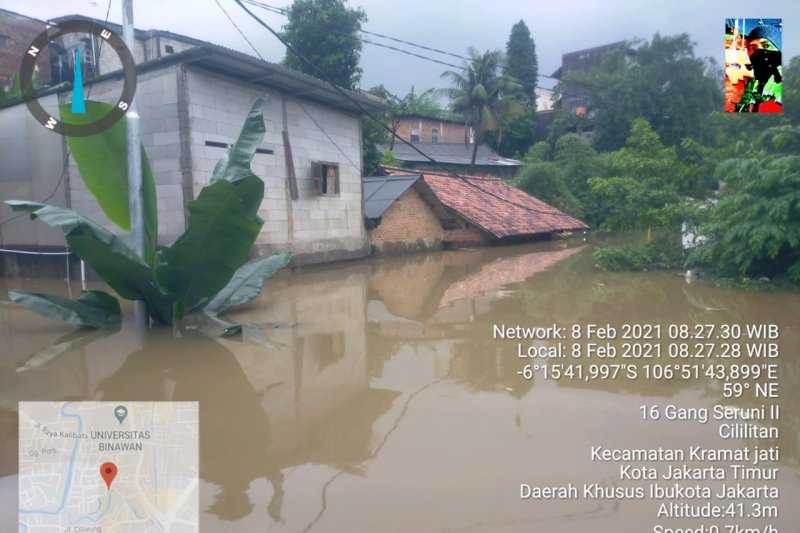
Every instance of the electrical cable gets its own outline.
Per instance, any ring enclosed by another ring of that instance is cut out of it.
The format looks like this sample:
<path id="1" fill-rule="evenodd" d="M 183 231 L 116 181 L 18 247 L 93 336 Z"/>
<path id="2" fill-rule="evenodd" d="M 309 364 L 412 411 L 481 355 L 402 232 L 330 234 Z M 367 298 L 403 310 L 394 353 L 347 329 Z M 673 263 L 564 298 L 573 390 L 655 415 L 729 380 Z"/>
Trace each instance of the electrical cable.
<path id="1" fill-rule="evenodd" d="M 332 138 L 327 132 L 319 123 L 308 111 L 301 101 L 298 100 L 297 104 L 298 103 L 302 110 L 305 114 L 325 136 L 328 140 L 340 153 L 356 170 L 360 174 L 362 169 L 359 164 L 358 166 L 348 155 Z"/>
<path id="2" fill-rule="evenodd" d="M 327 132 L 309 112 L 302 102 L 298 100 L 298 103 L 304 113 L 325 136 L 330 142 L 350 164 L 352 166 L 360 173 L 361 169 L 360 166 L 355 164 L 349 156 L 331 137 Z M 237 31 L 248 44 L 254 52 L 261 60 L 266 62 L 266 60 L 252 42 L 235 22 L 219 0 L 213 0 L 219 8 Z"/>
<path id="3" fill-rule="evenodd" d="M 363 104 L 351 96 L 347 91 L 331 80 L 329 76 L 323 72 L 309 60 L 297 52 L 291 44 L 281 35 L 244 5 L 243 0 L 234 0 L 245 12 L 275 37 L 293 54 L 315 73 L 319 79 L 326 81 L 337 93 L 353 104 L 362 113 L 398 139 L 398 140 L 407 145 L 427 160 L 433 163 L 438 163 L 437 161 L 414 145 L 408 141 L 400 137 L 388 126 L 379 118 L 365 108 Z"/>
<path id="4" fill-rule="evenodd" d="M 274 36 L 293 54 L 316 73 L 319 78 L 327 82 L 338 93 L 357 107 L 367 117 L 387 131 L 399 141 L 408 146 L 432 163 L 441 166 L 440 162 L 421 150 L 417 146 L 401 137 L 391 128 L 384 123 L 381 119 L 376 117 L 330 78 L 309 60 L 295 50 L 293 46 L 284 39 L 281 35 L 244 5 L 244 0 L 233 0 L 251 17 Z M 465 177 L 455 173 L 451 174 L 448 170 L 444 169 L 446 177 L 459 179 L 468 185 L 486 194 L 527 211 L 555 216 L 574 218 L 565 213 L 541 210 L 520 204 L 477 186 Z"/>
<path id="5" fill-rule="evenodd" d="M 457 65 L 432 58 L 426 56 L 385 44 L 379 43 L 363 38 L 359 39 L 364 43 L 394 51 L 431 62 L 443 65 L 461 70 L 465 70 L 464 66 Z"/>
<path id="6" fill-rule="evenodd" d="M 391 36 L 362 29 L 358 31 L 363 34 L 375 36 L 429 51 L 453 57 L 467 61 L 471 61 L 473 59 L 462 55 Z M 362 38 L 361 37 L 361 41 L 366 44 L 387 49 L 423 60 L 461 70 L 467 70 L 463 65 L 457 65 L 389 45 Z M 288 9 L 273 6 L 257 0 L 242 0 L 245 2 L 275 14 L 284 16 L 288 16 Z M 536 77 L 557 80 L 562 83 L 569 83 L 581 85 L 581 82 L 574 80 L 565 80 L 551 76 L 538 73 Z M 581 93 L 569 92 L 562 92 L 566 96 L 583 96 Z M 554 89 L 535 85 L 535 88 L 550 91 Z"/>

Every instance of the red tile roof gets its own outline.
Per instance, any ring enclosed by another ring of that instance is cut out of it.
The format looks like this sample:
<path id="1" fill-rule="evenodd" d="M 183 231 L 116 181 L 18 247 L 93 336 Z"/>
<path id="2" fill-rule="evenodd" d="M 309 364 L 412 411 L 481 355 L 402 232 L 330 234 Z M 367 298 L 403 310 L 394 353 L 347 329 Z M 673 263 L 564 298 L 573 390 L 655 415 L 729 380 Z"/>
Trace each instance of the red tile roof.
<path id="1" fill-rule="evenodd" d="M 585 223 L 564 213 L 540 200 L 496 178 L 450 175 L 428 171 L 421 171 L 426 184 L 442 204 L 478 227 L 498 238 L 546 233 L 590 229 Z M 386 168 L 391 174 L 408 174 L 409 170 L 392 168 Z"/>

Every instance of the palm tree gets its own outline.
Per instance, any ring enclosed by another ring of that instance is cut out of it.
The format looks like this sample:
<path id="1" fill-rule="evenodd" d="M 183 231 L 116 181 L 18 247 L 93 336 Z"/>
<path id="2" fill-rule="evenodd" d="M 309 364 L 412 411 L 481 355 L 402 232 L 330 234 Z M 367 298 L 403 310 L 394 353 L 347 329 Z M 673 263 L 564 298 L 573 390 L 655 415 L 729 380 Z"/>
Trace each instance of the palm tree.
<path id="1" fill-rule="evenodd" d="M 498 131 L 498 139 L 502 139 L 501 119 L 512 119 L 523 112 L 523 106 L 513 95 L 519 88 L 519 84 L 511 78 L 502 74 L 502 54 L 494 49 L 482 53 L 471 47 L 468 51 L 471 59 L 466 63 L 463 71 L 445 71 L 441 76 L 450 80 L 454 87 L 443 90 L 450 99 L 452 112 L 465 117 L 466 125 L 473 129 L 474 134 L 471 164 L 475 165 L 478 147 L 485 133 L 491 131 Z"/>

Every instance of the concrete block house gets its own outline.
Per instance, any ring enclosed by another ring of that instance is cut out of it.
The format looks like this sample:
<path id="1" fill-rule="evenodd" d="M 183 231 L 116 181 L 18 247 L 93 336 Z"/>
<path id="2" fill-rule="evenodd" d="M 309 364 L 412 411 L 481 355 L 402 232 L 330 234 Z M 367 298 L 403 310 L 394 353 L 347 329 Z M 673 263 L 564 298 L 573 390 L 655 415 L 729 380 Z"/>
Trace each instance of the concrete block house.
<path id="1" fill-rule="evenodd" d="M 161 245 L 173 242 L 186 228 L 185 204 L 194 198 L 209 179 L 215 165 L 238 134 L 249 109 L 258 96 L 266 98 L 263 109 L 267 132 L 251 166 L 265 182 L 265 196 L 259 215 L 266 221 L 257 241 L 257 252 L 292 251 L 297 265 L 358 257 L 369 254 L 362 202 L 361 131 L 359 108 L 319 79 L 229 49 L 162 32 L 137 32 L 138 85 L 137 94 L 144 144 L 156 179 Z M 69 207 L 114 229 L 86 188 L 71 157 L 58 184 L 67 150 L 65 138 L 48 131 L 32 118 L 23 104 L 0 108 L 0 160 L 15 163 L 0 167 L 0 200 L 15 198 L 40 200 L 56 188 L 48 202 Z M 63 236 L 24 218 L 0 226 L 0 243 L 3 247 L 36 250 L 63 249 Z M 119 68 L 108 71 L 98 67 L 97 76 L 89 83 L 92 99 L 113 102 L 118 98 L 122 82 Z M 370 111 L 382 111 L 384 101 L 357 91 L 348 95 Z M 39 99 L 45 108 L 56 114 L 57 103 L 68 101 L 69 93 L 52 93 Z M 0 220 L 11 216 L 7 208 L 0 205 Z M 111 62 L 98 60 L 100 67 Z"/>
<path id="2" fill-rule="evenodd" d="M 439 248 L 509 243 L 523 240 L 548 238 L 556 234 L 588 230 L 586 224 L 497 178 L 453 175 L 428 171 L 418 174 L 396 168 L 387 168 L 387 175 L 368 177 L 364 181 L 365 209 L 372 247 L 375 252 L 396 253 Z"/>

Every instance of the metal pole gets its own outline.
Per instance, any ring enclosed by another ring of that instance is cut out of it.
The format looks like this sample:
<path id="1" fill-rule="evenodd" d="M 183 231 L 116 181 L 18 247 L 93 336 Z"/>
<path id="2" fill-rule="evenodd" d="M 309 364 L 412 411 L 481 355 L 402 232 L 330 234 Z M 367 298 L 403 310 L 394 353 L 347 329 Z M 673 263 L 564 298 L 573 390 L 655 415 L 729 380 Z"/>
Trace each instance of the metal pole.
<path id="1" fill-rule="evenodd" d="M 145 246 L 142 175 L 140 117 L 138 113 L 137 96 L 130 103 L 126 113 L 127 131 L 127 162 L 128 194 L 131 228 L 131 238 L 134 250 L 140 258 L 144 258 Z M 123 40 L 135 58 L 135 41 L 133 7 L 133 0 L 122 0 L 123 26 Z M 146 323 L 146 313 L 143 301 L 136 301 L 134 309 L 137 325 L 142 328 Z"/>

